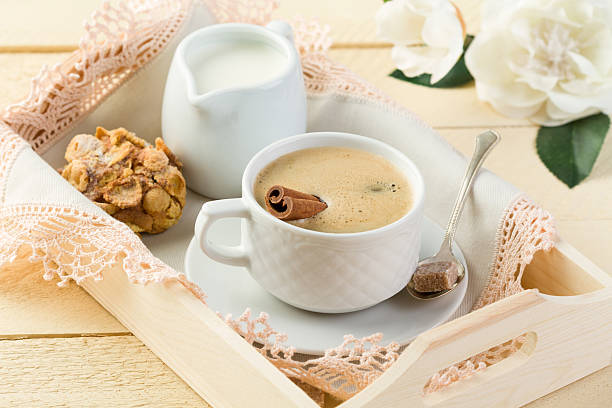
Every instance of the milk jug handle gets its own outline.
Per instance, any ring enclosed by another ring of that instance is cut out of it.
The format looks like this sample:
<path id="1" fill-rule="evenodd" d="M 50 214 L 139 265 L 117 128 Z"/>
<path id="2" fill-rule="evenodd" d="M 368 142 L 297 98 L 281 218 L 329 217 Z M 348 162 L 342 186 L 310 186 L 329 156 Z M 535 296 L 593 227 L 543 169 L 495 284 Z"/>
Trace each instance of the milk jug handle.
<path id="1" fill-rule="evenodd" d="M 293 44 L 294 42 L 294 38 L 293 31 L 291 27 L 287 22 L 279 20 L 274 20 L 267 24 L 266 28 L 277 33 L 286 38 Z"/>

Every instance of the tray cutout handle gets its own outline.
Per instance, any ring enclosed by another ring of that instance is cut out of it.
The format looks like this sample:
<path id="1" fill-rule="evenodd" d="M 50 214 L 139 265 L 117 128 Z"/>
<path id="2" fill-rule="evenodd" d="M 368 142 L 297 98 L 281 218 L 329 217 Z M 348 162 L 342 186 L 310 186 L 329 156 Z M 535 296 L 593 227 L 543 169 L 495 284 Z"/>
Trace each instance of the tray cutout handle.
<path id="1" fill-rule="evenodd" d="M 608 323 L 612 315 L 612 287 L 577 296 L 551 296 L 540 294 L 534 289 L 526 290 L 496 302 L 421 334 L 405 349 L 396 362 L 371 384 L 352 398 L 341 404 L 342 408 L 374 408 L 408 406 L 418 408 L 451 406 L 464 408 L 508 406 L 520 406 L 608 365 L 610 361 L 610 344 L 612 336 Z M 431 397 L 426 403 L 423 394 L 423 386 L 431 376 L 450 365 L 461 362 L 474 355 L 528 332 L 537 333 L 537 342 L 531 343 L 532 348 L 523 349 L 528 355 L 504 365 L 493 365 L 487 369 L 488 374 L 465 379 L 467 384 L 478 384 L 478 389 L 459 386 L 439 399 L 446 398 L 441 404 Z"/>
<path id="2" fill-rule="evenodd" d="M 541 324 L 547 320 L 549 308 L 548 302 L 533 289 L 524 291 L 494 303 L 421 334 L 406 348 L 397 361 L 369 386 L 353 397 L 342 404 L 341 408 L 373 408 L 403 406 L 421 407 L 453 405 L 462 406 L 456 399 L 473 399 L 470 392 L 466 392 L 464 387 L 457 386 L 453 393 L 437 396 L 438 400 L 444 398 L 446 402 L 439 404 L 435 396 L 428 399 L 427 404 L 423 392 L 423 387 L 431 377 L 446 367 L 463 361 L 484 351 L 529 332 L 537 333 L 538 350 L 552 340 L 550 335 Z M 473 376 L 471 382 L 479 381 L 484 387 L 497 382 L 502 378 L 506 378 L 511 366 L 506 366 L 505 370 L 500 370 L 493 378 L 489 375 Z M 527 364 L 537 356 L 535 344 L 532 357 L 518 362 Z M 494 365 L 486 370 L 497 371 Z"/>
<path id="3" fill-rule="evenodd" d="M 478 371 L 466 378 L 461 379 L 456 382 L 438 390 L 426 394 L 425 391 L 431 377 L 423 387 L 423 401 L 426 406 L 435 406 L 442 403 L 452 397 L 466 392 L 482 383 L 484 379 L 488 380 L 519 368 L 527 361 L 536 349 L 538 338 L 537 334 L 533 331 L 529 331 L 519 336 L 524 338 L 523 342 L 517 350 L 511 354 L 492 364 L 487 366 L 484 370 Z M 501 347 L 506 343 L 515 339 L 510 339 L 492 348 L 485 350 L 470 357 L 473 357 L 497 347 Z M 445 369 L 453 366 L 449 365 Z"/>

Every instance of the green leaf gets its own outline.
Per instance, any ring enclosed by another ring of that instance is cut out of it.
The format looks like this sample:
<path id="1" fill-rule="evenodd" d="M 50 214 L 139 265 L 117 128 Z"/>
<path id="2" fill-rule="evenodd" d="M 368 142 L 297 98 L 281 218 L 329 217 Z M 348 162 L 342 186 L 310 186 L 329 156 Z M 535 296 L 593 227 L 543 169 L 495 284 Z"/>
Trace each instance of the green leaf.
<path id="1" fill-rule="evenodd" d="M 465 64 L 465 52 L 475 37 L 471 35 L 467 35 L 464 42 L 463 53 L 460 58 L 446 76 L 434 84 L 431 84 L 431 74 L 424 74 L 414 77 L 407 77 L 398 68 L 390 74 L 391 77 L 423 86 L 438 88 L 451 88 L 463 85 L 472 81 L 473 79 Z"/>
<path id="2" fill-rule="evenodd" d="M 574 121 L 564 125 L 555 127 L 541 127 L 538 132 L 536 146 L 539 157 L 549 170 L 559 179 L 571 188 L 577 185 L 589 175 L 598 156 L 610 125 L 610 118 L 606 115 L 600 113 Z"/>

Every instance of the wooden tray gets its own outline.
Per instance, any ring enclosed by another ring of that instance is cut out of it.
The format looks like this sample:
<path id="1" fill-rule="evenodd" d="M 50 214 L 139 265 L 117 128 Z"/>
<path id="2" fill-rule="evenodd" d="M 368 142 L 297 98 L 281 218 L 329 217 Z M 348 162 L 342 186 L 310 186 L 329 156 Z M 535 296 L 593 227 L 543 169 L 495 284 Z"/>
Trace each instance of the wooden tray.
<path id="1" fill-rule="evenodd" d="M 526 288 L 539 288 L 524 291 L 421 334 L 401 355 L 398 361 L 369 387 L 341 405 L 341 407 L 492 407 L 519 406 L 551 392 L 610 364 L 612 349 L 612 279 L 566 242 L 562 241 L 550 252 L 537 254 L 525 273 L 523 283 Z M 108 271 L 102 281 L 86 280 L 82 285 L 93 297 L 115 316 L 211 405 L 218 407 L 318 407 L 311 399 L 229 327 L 198 299 L 179 284 L 141 286 L 129 283 L 125 274 L 118 271 Z M 448 366 L 525 333 L 528 340 L 518 352 L 468 379 L 424 397 L 423 387 L 431 375 Z"/>

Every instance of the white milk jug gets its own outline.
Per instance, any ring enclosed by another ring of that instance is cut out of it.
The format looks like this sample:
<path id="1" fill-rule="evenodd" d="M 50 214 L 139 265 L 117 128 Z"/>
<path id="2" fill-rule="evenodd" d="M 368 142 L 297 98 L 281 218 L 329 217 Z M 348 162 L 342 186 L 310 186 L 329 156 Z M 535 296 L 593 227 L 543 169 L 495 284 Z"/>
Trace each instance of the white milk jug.
<path id="1" fill-rule="evenodd" d="M 189 188 L 207 197 L 216 198 L 237 197 L 241 195 L 241 178 L 246 165 L 254 154 L 266 145 L 283 138 L 305 132 L 306 124 L 306 98 L 300 62 L 292 40 L 292 32 L 288 23 L 276 21 L 265 27 L 246 24 L 219 24 L 198 30 L 183 39 L 177 48 L 167 77 L 162 112 L 162 131 L 164 140 L 184 164 L 184 174 Z"/>

